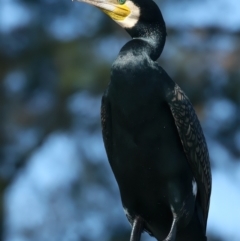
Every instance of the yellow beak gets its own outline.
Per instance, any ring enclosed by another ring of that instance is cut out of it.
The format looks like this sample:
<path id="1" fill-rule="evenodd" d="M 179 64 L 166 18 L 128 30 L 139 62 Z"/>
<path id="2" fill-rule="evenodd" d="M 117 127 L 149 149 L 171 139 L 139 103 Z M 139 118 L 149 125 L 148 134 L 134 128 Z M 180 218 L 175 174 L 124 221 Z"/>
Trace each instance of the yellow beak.
<path id="1" fill-rule="evenodd" d="M 115 3 L 111 0 L 78 0 L 78 1 L 87 3 L 89 4 L 97 7 L 109 16 L 114 20 L 117 21 L 121 21 L 125 19 L 131 12 L 130 8 L 125 4 L 121 5 L 117 3 Z"/>

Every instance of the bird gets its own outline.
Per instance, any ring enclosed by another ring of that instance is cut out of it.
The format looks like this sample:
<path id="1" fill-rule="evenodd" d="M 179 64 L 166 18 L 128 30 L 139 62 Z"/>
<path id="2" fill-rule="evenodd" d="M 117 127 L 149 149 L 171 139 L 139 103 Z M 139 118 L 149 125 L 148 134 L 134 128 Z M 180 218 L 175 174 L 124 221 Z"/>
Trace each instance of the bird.
<path id="1" fill-rule="evenodd" d="M 122 47 L 111 68 L 110 81 L 102 97 L 101 112 L 101 119 L 103 140 L 109 162 L 119 188 L 123 208 L 127 218 L 132 226 L 130 241 L 139 241 L 143 231 L 147 232 L 159 241 L 207 241 L 206 231 L 212 185 L 212 179 L 208 148 L 199 120 L 189 99 L 183 91 L 157 62 L 163 50 L 167 34 L 165 22 L 159 8 L 153 0 L 77 0 L 97 7 L 123 28 L 132 38 Z"/>

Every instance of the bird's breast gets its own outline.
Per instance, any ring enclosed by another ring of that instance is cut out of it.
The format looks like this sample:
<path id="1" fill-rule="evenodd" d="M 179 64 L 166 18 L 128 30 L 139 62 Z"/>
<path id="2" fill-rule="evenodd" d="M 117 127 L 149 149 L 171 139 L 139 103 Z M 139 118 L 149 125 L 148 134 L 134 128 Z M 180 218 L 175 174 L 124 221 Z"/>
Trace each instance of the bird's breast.
<path id="1" fill-rule="evenodd" d="M 139 168 L 139 173 L 148 175 L 148 173 L 153 173 L 145 170 L 155 169 L 159 178 L 173 175 L 181 169 L 182 167 L 187 165 L 186 158 L 182 146 L 173 118 L 167 103 L 158 98 L 153 96 L 147 100 L 139 99 L 139 102 L 130 99 L 134 96 L 130 96 L 127 102 L 120 100 L 111 102 L 113 150 L 116 164 L 120 166 L 115 168 L 120 171 L 129 173 L 131 176 L 131 170 L 137 167 Z"/>

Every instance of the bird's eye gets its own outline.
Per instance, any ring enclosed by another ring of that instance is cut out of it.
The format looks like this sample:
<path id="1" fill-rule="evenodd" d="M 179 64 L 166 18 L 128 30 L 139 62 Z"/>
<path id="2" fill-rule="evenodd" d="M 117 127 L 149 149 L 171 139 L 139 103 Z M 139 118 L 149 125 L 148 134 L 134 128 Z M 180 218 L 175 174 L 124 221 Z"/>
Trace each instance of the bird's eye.
<path id="1" fill-rule="evenodd" d="M 118 0 L 118 2 L 121 6 L 122 5 L 127 1 L 125 0 Z"/>

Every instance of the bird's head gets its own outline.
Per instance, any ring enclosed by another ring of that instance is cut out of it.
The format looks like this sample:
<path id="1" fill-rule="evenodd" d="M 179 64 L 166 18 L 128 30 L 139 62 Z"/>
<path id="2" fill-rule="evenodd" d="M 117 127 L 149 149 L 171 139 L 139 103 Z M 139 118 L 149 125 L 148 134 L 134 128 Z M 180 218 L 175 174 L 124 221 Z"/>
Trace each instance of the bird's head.
<path id="1" fill-rule="evenodd" d="M 127 30 L 133 29 L 139 22 L 143 22 L 144 24 L 151 23 L 151 24 L 155 22 L 163 21 L 162 16 L 159 9 L 155 3 L 151 0 L 78 0 L 78 1 L 87 3 L 94 6 L 98 8 L 108 15 L 112 19 L 119 24 L 119 25 Z"/>
<path id="2" fill-rule="evenodd" d="M 162 51 L 165 43 L 166 33 L 166 29 L 164 21 L 160 10 L 154 1 L 150 0 L 78 0 L 78 1 L 87 3 L 96 7 L 103 11 L 105 13 L 122 27 L 130 34 L 132 38 L 136 39 L 141 38 L 148 41 L 148 47 L 144 49 L 148 49 L 149 55 L 154 61 L 158 58 Z"/>
<path id="3" fill-rule="evenodd" d="M 139 6 L 135 5 L 134 1 L 128 0 L 78 0 L 78 1 L 87 3 L 96 7 L 103 11 L 105 13 L 112 19 L 124 28 L 131 28 L 135 26 L 140 16 L 140 11 Z"/>

